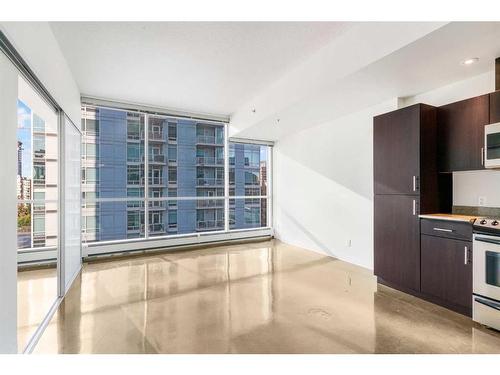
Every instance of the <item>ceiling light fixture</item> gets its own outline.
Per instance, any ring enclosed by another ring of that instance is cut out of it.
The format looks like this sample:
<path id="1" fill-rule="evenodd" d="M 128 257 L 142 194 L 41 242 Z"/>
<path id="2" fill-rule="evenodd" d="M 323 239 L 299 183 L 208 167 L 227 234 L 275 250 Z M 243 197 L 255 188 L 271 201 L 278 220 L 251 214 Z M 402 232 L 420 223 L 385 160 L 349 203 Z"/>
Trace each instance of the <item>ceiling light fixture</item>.
<path id="1" fill-rule="evenodd" d="M 466 66 L 471 65 L 477 62 L 478 60 L 479 62 L 479 58 L 475 57 L 473 58 L 469 58 L 465 60 L 462 61 L 461 64 Z"/>

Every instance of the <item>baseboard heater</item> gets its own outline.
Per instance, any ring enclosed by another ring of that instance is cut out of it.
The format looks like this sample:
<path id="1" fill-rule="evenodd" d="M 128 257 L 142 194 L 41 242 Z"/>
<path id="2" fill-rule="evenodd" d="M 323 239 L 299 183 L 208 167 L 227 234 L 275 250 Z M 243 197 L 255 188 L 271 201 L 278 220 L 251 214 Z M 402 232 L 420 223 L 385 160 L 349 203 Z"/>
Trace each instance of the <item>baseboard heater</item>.
<path id="1" fill-rule="evenodd" d="M 83 250 L 83 257 L 84 261 L 91 261 L 108 257 L 139 255 L 194 249 L 210 246 L 210 247 L 233 243 L 255 242 L 268 240 L 273 238 L 273 233 L 271 228 L 263 228 L 259 230 L 243 231 L 224 233 L 205 233 L 165 239 L 156 239 L 152 238 L 135 241 L 127 241 L 115 243 L 104 243 L 88 244 Z"/>

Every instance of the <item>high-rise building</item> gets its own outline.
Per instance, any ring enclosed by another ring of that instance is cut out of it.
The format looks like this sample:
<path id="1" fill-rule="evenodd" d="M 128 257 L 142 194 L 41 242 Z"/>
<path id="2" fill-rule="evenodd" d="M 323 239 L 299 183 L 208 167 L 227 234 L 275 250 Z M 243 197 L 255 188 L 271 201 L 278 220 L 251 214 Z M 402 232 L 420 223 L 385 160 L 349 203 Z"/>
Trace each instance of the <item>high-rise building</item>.
<path id="1" fill-rule="evenodd" d="M 18 248 L 43 247 L 57 247 L 58 221 L 57 205 L 58 183 L 58 149 L 57 116 L 49 119 L 42 118 L 32 106 L 37 107 L 37 102 L 24 102 L 18 99 L 18 107 L 29 113 L 28 119 L 24 126 L 18 128 L 17 155 L 17 199 L 28 201 L 18 204 Z"/>
<path id="2" fill-rule="evenodd" d="M 83 227 L 85 238 L 88 242 L 145 237 L 145 219 L 144 194 L 148 194 L 149 199 L 147 223 L 150 237 L 177 234 L 224 230 L 224 199 L 207 199 L 211 197 L 224 198 L 224 125 L 221 123 L 156 115 L 150 115 L 107 108 L 83 106 L 82 113 L 83 145 L 82 159 Z M 230 145 L 230 192 L 240 196 L 251 195 L 260 195 L 260 146 L 239 144 Z M 230 199 L 231 228 L 261 227 L 261 199 Z M 146 175 L 144 164 L 147 146 L 148 170 Z M 146 192 L 146 176 L 148 188 Z"/>
<path id="3" fill-rule="evenodd" d="M 22 159 L 23 143 L 20 141 L 18 141 L 17 144 L 17 175 L 20 177 L 22 177 Z"/>

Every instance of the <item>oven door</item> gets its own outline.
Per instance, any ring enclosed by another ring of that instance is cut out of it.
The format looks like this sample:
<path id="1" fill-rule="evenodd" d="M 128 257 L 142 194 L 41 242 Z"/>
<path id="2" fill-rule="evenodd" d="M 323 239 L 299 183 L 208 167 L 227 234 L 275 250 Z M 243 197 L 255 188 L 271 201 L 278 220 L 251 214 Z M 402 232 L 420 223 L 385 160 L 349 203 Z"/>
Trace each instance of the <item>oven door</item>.
<path id="1" fill-rule="evenodd" d="M 477 295 L 485 297 L 500 302 L 500 237 L 480 234 L 474 234 L 473 261 L 473 293 Z"/>
<path id="2" fill-rule="evenodd" d="M 484 164 L 486 168 L 500 168 L 500 123 L 485 125 L 485 143 L 484 154 L 485 162 Z"/>

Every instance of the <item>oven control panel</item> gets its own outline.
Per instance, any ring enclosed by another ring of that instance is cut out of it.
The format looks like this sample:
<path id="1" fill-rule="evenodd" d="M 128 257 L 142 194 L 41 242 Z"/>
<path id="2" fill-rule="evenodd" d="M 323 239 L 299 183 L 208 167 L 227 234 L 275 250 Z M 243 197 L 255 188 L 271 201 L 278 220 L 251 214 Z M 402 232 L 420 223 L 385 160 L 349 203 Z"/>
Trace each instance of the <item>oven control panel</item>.
<path id="1" fill-rule="evenodd" d="M 500 218 L 479 218 L 477 219 L 476 219 L 473 225 L 474 229 L 479 231 L 483 231 L 491 233 L 500 233 Z"/>

